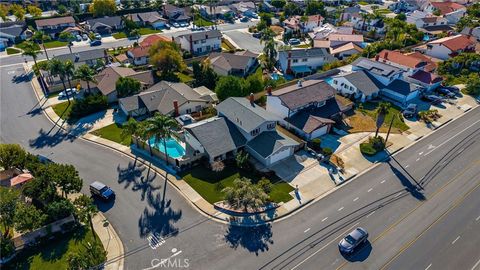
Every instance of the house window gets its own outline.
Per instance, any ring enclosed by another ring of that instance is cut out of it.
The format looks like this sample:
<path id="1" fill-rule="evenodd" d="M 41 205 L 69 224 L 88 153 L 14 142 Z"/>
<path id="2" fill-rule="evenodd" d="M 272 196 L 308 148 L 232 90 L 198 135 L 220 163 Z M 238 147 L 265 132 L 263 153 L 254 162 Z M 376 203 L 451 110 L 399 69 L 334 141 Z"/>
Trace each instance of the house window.
<path id="1" fill-rule="evenodd" d="M 255 136 L 258 135 L 258 134 L 260 130 L 258 127 L 257 129 L 255 129 L 250 132 L 251 136 Z"/>
<path id="2" fill-rule="evenodd" d="M 202 48 L 197 48 L 197 53 L 201 53 L 202 52 Z"/>
<path id="3" fill-rule="evenodd" d="M 196 111 L 198 112 L 202 110 L 202 106 L 201 105 L 197 105 L 195 108 L 195 112 Z"/>
<path id="4" fill-rule="evenodd" d="M 198 41 L 194 41 L 194 44 L 198 44 Z"/>
<path id="5" fill-rule="evenodd" d="M 186 113 L 189 114 L 191 113 L 191 109 L 189 108 L 190 109 L 186 109 Z"/>
<path id="6" fill-rule="evenodd" d="M 201 42 L 202 44 L 207 42 L 205 41 L 207 40 L 202 40 Z"/>
<path id="7" fill-rule="evenodd" d="M 333 80 L 333 82 L 336 86 L 337 84 L 337 80 Z"/>
<path id="8" fill-rule="evenodd" d="M 211 46 L 209 45 L 206 47 L 207 51 L 210 51 L 211 50 Z"/>
<path id="9" fill-rule="evenodd" d="M 293 59 L 292 62 L 294 63 L 298 63 L 298 59 Z"/>
<path id="10" fill-rule="evenodd" d="M 350 85 L 350 90 L 354 91 L 353 90 L 353 87 L 351 86 Z"/>
<path id="11" fill-rule="evenodd" d="M 276 124 L 275 123 L 271 123 L 267 125 L 267 129 L 269 129 L 270 130 L 275 128 Z"/>
<path id="12" fill-rule="evenodd" d="M 306 58 L 302 59 L 302 62 L 307 62 L 308 60 L 309 59 Z"/>

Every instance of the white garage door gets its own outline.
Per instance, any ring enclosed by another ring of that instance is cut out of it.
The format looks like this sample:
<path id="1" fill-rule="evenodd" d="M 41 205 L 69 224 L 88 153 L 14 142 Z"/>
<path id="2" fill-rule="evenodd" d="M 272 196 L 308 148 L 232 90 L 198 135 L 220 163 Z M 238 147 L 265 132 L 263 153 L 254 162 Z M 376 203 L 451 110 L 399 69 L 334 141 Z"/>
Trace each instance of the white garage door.
<path id="1" fill-rule="evenodd" d="M 328 125 L 326 125 L 316 130 L 312 133 L 311 139 L 313 139 L 321 136 L 327 133 L 328 129 Z"/>
<path id="2" fill-rule="evenodd" d="M 270 165 L 278 161 L 290 156 L 291 154 L 291 147 L 288 147 L 276 153 L 271 156 L 270 157 Z"/>

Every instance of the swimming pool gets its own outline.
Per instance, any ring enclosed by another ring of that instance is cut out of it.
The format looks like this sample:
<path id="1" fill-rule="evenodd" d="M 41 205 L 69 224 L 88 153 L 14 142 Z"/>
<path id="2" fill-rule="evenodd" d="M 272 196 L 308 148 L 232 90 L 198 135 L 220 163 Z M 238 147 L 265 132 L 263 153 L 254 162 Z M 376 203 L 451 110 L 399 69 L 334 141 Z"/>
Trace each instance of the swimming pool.
<path id="1" fill-rule="evenodd" d="M 331 77 L 327 77 L 329 78 L 325 78 L 324 81 L 330 85 L 332 85 L 333 81 L 333 78 Z"/>
<path id="2" fill-rule="evenodd" d="M 156 148 L 162 152 L 163 153 L 167 153 L 169 157 L 176 158 L 177 158 L 181 157 L 185 155 L 185 148 L 176 141 L 175 139 L 171 138 L 167 139 L 166 144 L 166 152 L 165 149 L 164 141 L 163 139 L 157 142 L 155 146 L 155 141 L 153 137 L 149 139 L 149 143 L 152 147 Z"/>

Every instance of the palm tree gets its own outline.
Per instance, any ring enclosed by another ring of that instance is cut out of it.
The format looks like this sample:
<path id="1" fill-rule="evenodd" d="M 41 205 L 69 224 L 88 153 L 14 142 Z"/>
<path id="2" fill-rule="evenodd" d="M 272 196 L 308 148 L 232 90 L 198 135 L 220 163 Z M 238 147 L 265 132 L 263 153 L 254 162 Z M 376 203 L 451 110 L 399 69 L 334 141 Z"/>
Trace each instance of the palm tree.
<path id="1" fill-rule="evenodd" d="M 72 88 L 71 81 L 72 80 L 75 73 L 75 67 L 72 61 L 71 60 L 67 60 L 64 64 L 65 68 L 65 74 L 68 81 L 69 87 L 71 90 Z"/>
<path id="2" fill-rule="evenodd" d="M 33 40 L 42 44 L 47 60 L 49 60 L 49 57 L 47 53 L 46 48 L 44 44 L 45 41 L 51 40 L 50 36 L 46 35 L 43 31 L 35 31 L 31 38 Z"/>
<path id="3" fill-rule="evenodd" d="M 136 37 L 137 42 L 138 44 L 140 36 L 140 31 L 138 29 L 134 29 L 130 31 L 130 36 L 132 37 Z"/>
<path id="4" fill-rule="evenodd" d="M 76 214 L 80 221 L 85 222 L 83 223 L 89 222 L 92 232 L 94 232 L 92 218 L 94 216 L 98 213 L 98 210 L 93 201 L 89 196 L 83 194 L 74 200 L 74 204 L 76 208 Z M 96 234 L 94 233 L 93 234 L 94 238 L 96 238 Z"/>
<path id="5" fill-rule="evenodd" d="M 127 122 L 125 122 L 122 126 L 121 136 L 122 140 L 128 137 L 128 136 L 132 136 L 136 134 L 137 129 L 139 125 L 139 124 L 134 118 L 130 118 Z M 136 145 L 138 149 L 138 140 L 136 140 Z"/>
<path id="6" fill-rule="evenodd" d="M 52 76 L 56 76 L 58 75 L 63 85 L 64 90 L 66 90 L 65 80 L 66 74 L 65 63 L 58 59 L 54 58 L 50 60 L 49 59 L 48 68 Z M 69 105 L 70 103 L 70 98 L 68 92 L 69 91 L 65 91 Z"/>
<path id="7" fill-rule="evenodd" d="M 164 149 L 164 153 L 166 157 L 166 162 L 168 166 L 168 153 L 166 144 L 167 140 L 171 137 L 173 128 L 177 127 L 177 123 L 172 117 L 159 114 L 161 113 L 156 113 L 153 117 L 148 119 L 146 129 L 148 136 L 154 138 L 154 145 L 163 140 Z"/>
<path id="8" fill-rule="evenodd" d="M 267 28 L 262 31 L 262 37 L 259 43 L 263 43 L 264 45 L 263 53 L 265 54 L 266 60 L 266 68 L 270 70 L 272 69 L 275 64 L 275 60 L 277 55 L 276 45 L 277 47 L 277 45 L 273 38 L 275 34 L 270 28 Z"/>
<path id="9" fill-rule="evenodd" d="M 42 52 L 38 50 L 36 44 L 30 41 L 26 41 L 25 43 L 24 41 L 24 46 L 22 55 L 32 57 L 34 61 L 36 69 L 38 70 L 37 60 L 38 54 L 41 54 Z"/>
<path id="10" fill-rule="evenodd" d="M 89 94 L 91 93 L 90 82 L 94 82 L 95 83 L 96 81 L 94 77 L 95 73 L 88 65 L 85 64 L 81 66 L 75 71 L 75 77 L 81 80 L 86 82 Z"/>
<path id="11" fill-rule="evenodd" d="M 379 130 L 382 125 L 383 124 L 385 115 L 387 114 L 391 106 L 391 104 L 387 102 L 380 102 L 378 107 L 377 110 L 377 120 L 376 127 L 377 125 L 375 136 L 376 138 L 378 135 Z"/>

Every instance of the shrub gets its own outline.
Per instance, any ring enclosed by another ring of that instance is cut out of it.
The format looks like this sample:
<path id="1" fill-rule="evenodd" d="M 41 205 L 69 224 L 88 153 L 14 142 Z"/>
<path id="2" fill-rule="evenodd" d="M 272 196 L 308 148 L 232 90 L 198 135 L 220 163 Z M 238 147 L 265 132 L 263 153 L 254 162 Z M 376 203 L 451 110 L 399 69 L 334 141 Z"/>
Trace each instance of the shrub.
<path id="1" fill-rule="evenodd" d="M 371 156 L 375 155 L 377 153 L 376 151 L 370 143 L 361 143 L 360 145 L 360 149 L 361 153 L 366 155 Z"/>
<path id="2" fill-rule="evenodd" d="M 11 255 L 12 255 L 15 250 L 14 244 L 10 236 L 6 236 L 8 237 L 2 237 L 1 241 L 0 242 L 0 258 L 7 258 Z"/>
<path id="3" fill-rule="evenodd" d="M 325 147 L 326 148 L 322 148 L 322 151 L 325 156 L 329 156 L 333 154 L 333 150 L 331 148 Z"/>
<path id="4" fill-rule="evenodd" d="M 46 212 L 48 216 L 48 220 L 51 222 L 64 218 L 68 216 L 74 212 L 74 208 L 71 202 L 66 199 L 61 200 L 50 203 L 47 207 Z"/>
<path id="5" fill-rule="evenodd" d="M 383 137 L 378 136 L 376 137 L 371 137 L 369 138 L 369 142 L 372 146 L 377 152 L 382 151 L 385 147 L 385 139 L 384 141 Z"/>
<path id="6" fill-rule="evenodd" d="M 265 193 L 269 194 L 271 191 L 273 186 L 269 179 L 263 178 L 257 184 Z"/>
<path id="7" fill-rule="evenodd" d="M 90 114 L 107 109 L 108 105 L 107 97 L 102 95 L 89 95 L 83 99 L 78 100 L 73 103 L 72 109 L 70 115 L 71 118 L 77 119 Z"/>
<path id="8" fill-rule="evenodd" d="M 316 151 L 320 151 L 321 149 L 321 140 L 320 138 L 316 138 L 312 140 L 311 139 L 310 146 L 311 148 Z"/>

